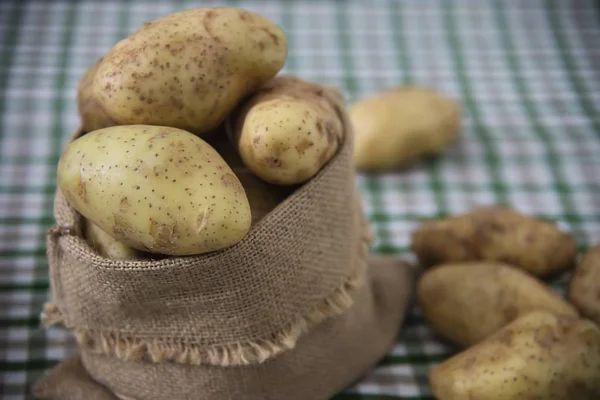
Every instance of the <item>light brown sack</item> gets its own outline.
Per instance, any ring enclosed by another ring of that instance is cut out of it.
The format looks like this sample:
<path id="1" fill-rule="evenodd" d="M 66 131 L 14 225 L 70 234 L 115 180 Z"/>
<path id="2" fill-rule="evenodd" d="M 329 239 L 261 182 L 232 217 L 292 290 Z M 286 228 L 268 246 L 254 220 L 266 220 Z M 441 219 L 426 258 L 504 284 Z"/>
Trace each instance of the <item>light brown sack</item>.
<path id="1" fill-rule="evenodd" d="M 53 302 L 45 307 L 43 318 L 47 324 L 61 323 L 75 332 L 84 365 L 91 377 L 69 375 L 69 367 L 79 362 L 76 358 L 41 380 L 34 389 L 37 397 L 53 399 L 88 399 L 77 395 L 83 386 L 99 382 L 122 398 L 139 400 L 188 399 L 222 400 L 229 399 L 257 399 L 317 400 L 328 398 L 351 383 L 383 356 L 393 343 L 401 324 L 412 287 L 410 269 L 403 263 L 376 260 L 368 267 L 367 248 L 370 236 L 355 187 L 352 154 L 353 134 L 340 97 L 335 90 L 327 88 L 324 93 L 335 104 L 345 124 L 346 139 L 339 152 L 317 176 L 302 186 L 256 225 L 242 241 L 228 249 L 204 255 L 153 260 L 111 261 L 96 254 L 82 237 L 81 218 L 58 191 L 55 204 L 55 216 L 59 227 L 49 232 L 47 242 Z"/>
<path id="2" fill-rule="evenodd" d="M 167 399 L 202 400 L 206 399 L 285 400 L 327 399 L 344 388 L 370 369 L 375 362 L 391 347 L 404 316 L 404 308 L 411 293 L 412 273 L 408 264 L 384 258 L 371 258 L 369 264 L 370 284 L 362 287 L 353 297 L 357 303 L 343 315 L 324 322 L 299 340 L 296 348 L 262 364 L 240 367 L 191 366 L 174 363 L 157 363 L 129 362 L 84 351 L 84 362 L 91 374 L 97 377 L 98 383 L 83 371 L 79 355 L 74 355 L 54 370 L 37 384 L 35 394 L 39 399 L 62 400 L 115 400 L 119 398 L 109 392 L 99 381 L 112 388 L 123 400 L 134 399 L 144 400 Z"/>

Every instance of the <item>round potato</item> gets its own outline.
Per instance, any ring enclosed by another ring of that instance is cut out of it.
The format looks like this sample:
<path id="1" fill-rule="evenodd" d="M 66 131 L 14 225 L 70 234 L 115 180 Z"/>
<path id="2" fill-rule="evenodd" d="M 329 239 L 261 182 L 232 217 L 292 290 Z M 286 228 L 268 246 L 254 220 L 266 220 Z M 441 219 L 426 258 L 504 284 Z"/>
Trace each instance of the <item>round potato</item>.
<path id="1" fill-rule="evenodd" d="M 475 209 L 468 213 L 437 221 L 423 223 L 412 235 L 412 249 L 416 254 L 421 264 L 426 267 L 441 263 L 486 260 L 503 262 L 517 266 L 538 277 L 545 277 L 555 275 L 571 267 L 574 263 L 577 252 L 576 242 L 571 234 L 563 232 L 552 224 L 529 217 L 511 209 L 499 207 L 484 207 Z"/>
<path id="2" fill-rule="evenodd" d="M 365 170 L 382 170 L 399 166 L 427 154 L 438 152 L 444 147 L 457 139 L 461 126 L 461 113 L 458 103 L 430 88 L 414 86 L 403 86 L 386 91 L 357 102 L 350 107 L 349 114 L 354 127 L 356 137 L 354 151 L 354 158 L 357 168 Z"/>
<path id="3" fill-rule="evenodd" d="M 93 95 L 92 87 L 93 79 L 103 58 L 100 58 L 92 67 L 91 66 L 78 83 L 77 94 L 77 100 L 78 112 L 81 119 L 82 129 L 85 132 L 90 132 L 95 130 L 117 125 L 117 123 L 105 113 L 103 109 L 98 103 Z"/>
<path id="4" fill-rule="evenodd" d="M 506 326 L 484 341 L 447 360 L 431 370 L 429 377 L 431 388 L 437 400 L 462 400 L 467 399 L 490 400 L 536 400 L 540 399 L 581 400 L 594 400 L 600 398 L 600 329 L 589 321 L 566 315 L 546 312 L 533 312 L 523 316 Z"/>
<path id="5" fill-rule="evenodd" d="M 269 82 L 247 101 L 235 115 L 230 125 L 230 135 L 245 165 L 256 175 L 268 182 L 281 185 L 294 185 L 305 181 L 313 177 L 331 158 L 335 154 L 343 139 L 343 126 L 334 105 L 321 86 L 290 76 L 280 76 Z"/>
<path id="6" fill-rule="evenodd" d="M 169 15 L 148 23 L 128 37 L 116 44 L 106 55 L 100 64 L 93 80 L 93 95 L 107 115 L 120 124 L 145 124 L 177 127 L 198 134 L 208 132 L 222 122 L 240 100 L 275 75 L 283 67 L 287 54 L 286 37 L 279 27 L 260 15 L 236 7 L 213 7 L 187 10 Z"/>
<path id="7" fill-rule="evenodd" d="M 66 148 L 60 159 L 58 169 L 58 185 L 68 201 L 79 213 L 119 241 L 138 250 L 170 255 L 187 255 L 204 253 L 228 247 L 239 241 L 249 231 L 251 219 L 249 204 L 239 180 L 215 150 L 201 139 L 188 132 L 176 128 L 140 125 L 110 127 L 94 131 L 75 140 Z"/>
<path id="8" fill-rule="evenodd" d="M 417 295 L 419 305 L 425 318 L 436 331 L 443 336 L 462 346 L 467 347 L 484 339 L 519 316 L 532 311 L 540 310 L 563 313 L 576 316 L 577 312 L 573 307 L 539 280 L 516 268 L 504 264 L 487 262 L 489 263 L 480 263 L 445 264 L 426 271 L 418 282 Z"/>
<path id="9" fill-rule="evenodd" d="M 110 259 L 123 260 L 133 259 L 139 257 L 139 252 L 136 250 L 118 241 L 91 222 L 87 220 L 85 222 L 85 235 L 87 240 L 91 247 L 97 251 L 101 255 Z"/>
<path id="10" fill-rule="evenodd" d="M 592 320 L 600 326 L 600 245 L 597 245 L 586 252 L 576 269 L 570 280 L 567 297 L 577 308 L 583 315 Z"/>

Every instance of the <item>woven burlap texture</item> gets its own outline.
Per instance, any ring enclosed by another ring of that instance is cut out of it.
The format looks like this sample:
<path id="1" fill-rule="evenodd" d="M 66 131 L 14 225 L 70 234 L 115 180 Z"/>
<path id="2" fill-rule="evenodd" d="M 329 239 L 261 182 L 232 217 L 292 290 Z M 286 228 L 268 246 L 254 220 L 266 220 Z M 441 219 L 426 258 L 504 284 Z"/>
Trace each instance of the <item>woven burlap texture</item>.
<path id="1" fill-rule="evenodd" d="M 299 337 L 312 326 L 341 313 L 352 304 L 346 290 L 359 284 L 364 265 L 369 234 L 355 189 L 352 156 L 353 133 L 339 91 L 326 87 L 323 94 L 335 107 L 344 123 L 345 138 L 338 152 L 319 174 L 301 187 L 256 225 L 241 242 L 225 250 L 198 256 L 168 258 L 161 260 L 111 260 L 100 256 L 90 248 L 81 234 L 81 218 L 58 190 L 55 203 L 55 216 L 58 226 L 49 232 L 47 242 L 51 286 L 54 302 L 44 307 L 43 320 L 47 325 L 60 322 L 74 331 L 79 343 L 92 351 L 128 360 L 172 361 L 195 364 L 242 365 L 260 362 L 294 347 Z"/>
<path id="2" fill-rule="evenodd" d="M 120 360 L 114 357 L 98 355 L 82 349 L 83 365 L 77 353 L 36 384 L 34 393 L 37 398 L 52 400 L 213 400 L 323 400 L 328 399 L 367 372 L 373 365 L 393 344 L 401 325 L 412 292 L 413 280 L 412 270 L 407 264 L 388 258 L 370 258 L 365 278 L 368 284 L 348 291 L 355 303 L 343 315 L 327 320 L 302 337 L 295 348 L 261 364 L 235 367 L 222 367 L 206 365 L 196 366 L 170 362 L 154 363 Z M 84 374 L 83 364 L 91 375 Z M 118 397 L 110 392 L 119 393 Z"/>

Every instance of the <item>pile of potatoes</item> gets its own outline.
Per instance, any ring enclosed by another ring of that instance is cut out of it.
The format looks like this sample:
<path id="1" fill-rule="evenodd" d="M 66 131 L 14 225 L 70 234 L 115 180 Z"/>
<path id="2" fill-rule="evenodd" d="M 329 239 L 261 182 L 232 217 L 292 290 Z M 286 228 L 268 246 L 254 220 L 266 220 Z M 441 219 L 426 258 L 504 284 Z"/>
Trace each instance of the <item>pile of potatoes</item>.
<path id="1" fill-rule="evenodd" d="M 116 44 L 85 73 L 78 86 L 78 108 L 82 123 L 82 135 L 67 146 L 60 159 L 58 167 L 58 184 L 67 201 L 85 218 L 87 241 L 102 255 L 119 260 L 156 255 L 182 256 L 206 253 L 229 247 L 241 240 L 255 224 L 278 205 L 300 184 L 314 177 L 333 156 L 343 142 L 344 130 L 337 105 L 342 99 L 333 99 L 318 85 L 292 76 L 277 76 L 287 57 L 286 36 L 279 27 L 260 15 L 235 7 L 196 8 L 172 14 L 144 24 L 140 29 Z"/>
<path id="2" fill-rule="evenodd" d="M 437 333 L 465 350 L 432 369 L 429 378 L 433 393 L 439 400 L 478 399 L 600 399 L 600 262 L 600 246 L 593 248 L 577 263 L 577 250 L 574 238 L 548 222 L 535 219 L 504 207 L 485 207 L 475 209 L 465 214 L 423 223 L 412 235 L 412 247 L 421 265 L 427 268 L 418 281 L 417 300 L 424 318 Z M 576 265 L 567 294 L 569 302 L 548 287 L 542 279 L 556 276 Z"/>
<path id="3" fill-rule="evenodd" d="M 424 223 L 412 234 L 412 249 L 425 271 L 418 280 L 417 301 L 424 318 L 439 335 L 465 349 L 432 369 L 429 376 L 431 389 L 438 400 L 563 399 L 600 399 L 600 245 L 591 248 L 577 264 L 577 248 L 574 238 L 551 224 L 503 207 L 481 207 L 462 215 Z M 356 102 L 349 110 L 355 134 L 354 158 L 358 169 L 371 172 L 384 171 L 399 167 L 426 155 L 439 152 L 458 138 L 461 125 L 461 113 L 457 102 L 430 88 L 414 86 L 400 86 Z M 575 267 L 565 299 L 543 282 Z"/>

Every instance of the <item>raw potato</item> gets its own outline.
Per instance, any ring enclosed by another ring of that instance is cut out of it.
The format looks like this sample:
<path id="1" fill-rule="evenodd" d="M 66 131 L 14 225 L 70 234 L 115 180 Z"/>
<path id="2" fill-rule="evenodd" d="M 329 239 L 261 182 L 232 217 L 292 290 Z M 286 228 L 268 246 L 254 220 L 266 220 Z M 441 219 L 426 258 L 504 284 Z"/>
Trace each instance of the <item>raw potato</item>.
<path id="1" fill-rule="evenodd" d="M 92 82 L 98 68 L 102 59 L 102 57 L 88 70 L 78 83 L 77 94 L 77 98 L 78 112 L 80 116 L 82 124 L 82 128 L 84 132 L 90 132 L 99 129 L 116 125 L 118 124 L 109 117 L 95 99 L 92 92 Z"/>
<path id="2" fill-rule="evenodd" d="M 468 213 L 437 221 L 425 222 L 412 236 L 412 248 L 423 266 L 431 266 L 439 263 L 486 260 L 503 262 L 517 266 L 538 277 L 552 276 L 573 266 L 577 252 L 576 244 L 572 235 L 561 231 L 555 226 L 549 223 L 529 217 L 511 209 L 498 207 L 486 207 L 475 209 Z"/>
<path id="3" fill-rule="evenodd" d="M 589 321 L 547 312 L 534 312 L 521 317 L 484 341 L 447 360 L 431 370 L 429 379 L 433 393 L 438 400 L 462 400 L 466 399 L 489 400 L 536 400 L 540 399 L 575 400 L 596 400 L 600 398 L 600 329 Z"/>
<path id="4" fill-rule="evenodd" d="M 282 187 L 271 185 L 261 180 L 257 177 L 245 166 L 233 147 L 228 141 L 221 141 L 214 144 L 214 147 L 239 179 L 245 191 L 250 206 L 252 218 L 252 225 L 256 224 L 277 206 L 287 196 L 281 191 Z"/>
<path id="5" fill-rule="evenodd" d="M 148 23 L 128 37 L 115 45 L 104 58 L 94 78 L 93 89 L 94 96 L 107 114 L 120 124 L 144 124 L 169 126 L 185 129 L 196 134 L 201 134 L 211 130 L 223 121 L 241 99 L 270 79 L 283 67 L 287 54 L 286 39 L 282 30 L 264 17 L 249 11 L 232 7 L 214 7 L 193 9 L 172 14 Z"/>
<path id="6" fill-rule="evenodd" d="M 600 245 L 597 245 L 586 252 L 576 269 L 570 281 L 568 291 L 568 298 L 577 308 L 581 314 L 592 320 L 600 326 Z"/>
<path id="7" fill-rule="evenodd" d="M 248 169 L 238 169 L 233 171 L 241 183 L 245 191 L 250 207 L 252 220 L 251 221 L 251 225 L 255 225 L 275 208 L 280 203 L 275 193 L 270 191 L 269 185 L 259 179 Z"/>
<path id="8" fill-rule="evenodd" d="M 350 118 L 354 126 L 356 137 L 354 151 L 354 158 L 357 168 L 365 170 L 382 170 L 399 166 L 424 155 L 438 152 L 443 148 L 457 139 L 461 126 L 461 113 L 459 105 L 453 100 L 430 88 L 414 86 L 403 86 L 383 92 L 355 103 L 349 110 Z"/>
<path id="9" fill-rule="evenodd" d="M 539 280 L 516 268 L 498 263 L 482 262 L 478 263 L 447 264 L 425 271 L 418 284 L 417 293 L 419 305 L 425 318 L 436 331 L 443 336 L 462 346 L 467 347 L 481 341 L 518 317 L 534 310 L 557 312 L 576 316 L 577 312 L 573 307 Z"/>
<path id="10" fill-rule="evenodd" d="M 111 127 L 95 131 L 79 138 L 68 146 L 61 157 L 58 168 L 58 184 L 65 197 L 78 212 L 118 240 L 133 248 L 159 254 L 176 255 L 200 254 L 228 247 L 239 241 L 249 230 L 251 219 L 248 201 L 239 180 L 215 150 L 201 139 L 188 132 L 176 128 L 140 125 Z"/>
<path id="11" fill-rule="evenodd" d="M 90 221 L 86 220 L 85 223 L 85 235 L 87 240 L 91 247 L 95 249 L 99 254 L 110 259 L 125 260 L 137 258 L 140 255 L 138 251 L 120 242 L 112 237 Z"/>
<path id="12" fill-rule="evenodd" d="M 241 108 L 235 117 L 230 134 L 245 165 L 256 175 L 268 182 L 281 185 L 291 185 L 303 182 L 313 177 L 335 154 L 343 139 L 343 126 L 337 111 L 321 86 L 290 76 L 280 76 L 267 83 L 259 92 L 251 97 Z"/>

